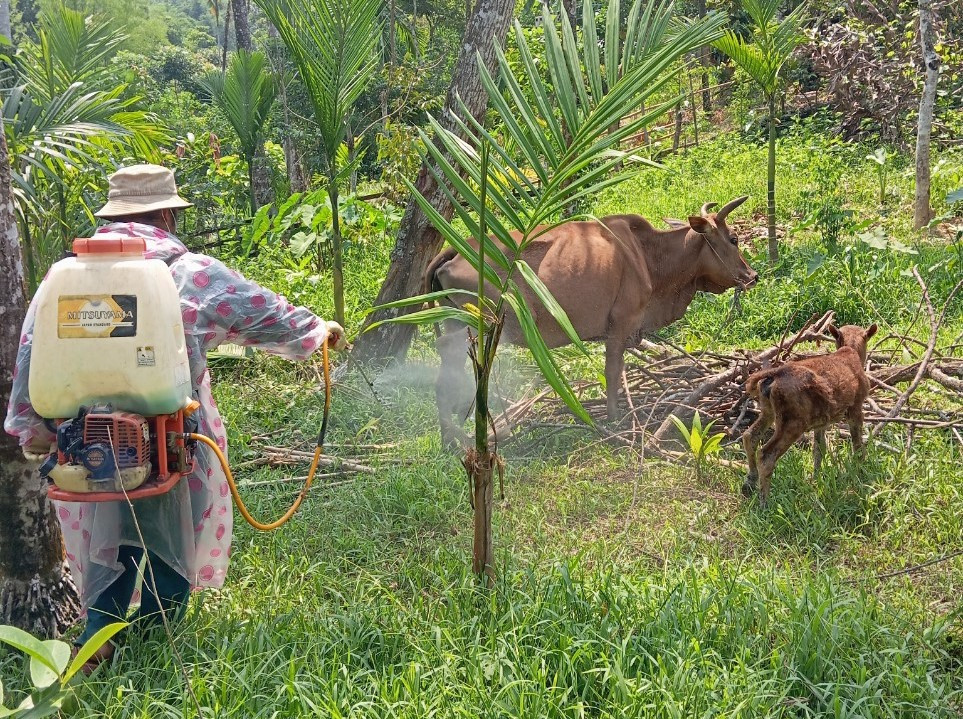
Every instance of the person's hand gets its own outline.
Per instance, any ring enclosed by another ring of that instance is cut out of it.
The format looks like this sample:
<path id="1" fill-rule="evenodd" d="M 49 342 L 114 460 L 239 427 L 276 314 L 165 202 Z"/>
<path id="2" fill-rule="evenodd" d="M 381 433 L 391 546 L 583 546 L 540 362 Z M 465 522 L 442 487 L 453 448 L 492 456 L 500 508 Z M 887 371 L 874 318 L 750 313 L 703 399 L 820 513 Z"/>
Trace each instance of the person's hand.
<path id="1" fill-rule="evenodd" d="M 26 445 L 22 447 L 23 455 L 27 461 L 38 462 L 43 462 L 49 455 L 57 450 L 56 444 L 48 440 L 42 440 L 39 438 L 34 438 Z"/>
<path id="2" fill-rule="evenodd" d="M 327 341 L 329 348 L 340 351 L 349 347 L 344 330 L 339 323 L 329 320 L 326 324 L 328 334 Z"/>

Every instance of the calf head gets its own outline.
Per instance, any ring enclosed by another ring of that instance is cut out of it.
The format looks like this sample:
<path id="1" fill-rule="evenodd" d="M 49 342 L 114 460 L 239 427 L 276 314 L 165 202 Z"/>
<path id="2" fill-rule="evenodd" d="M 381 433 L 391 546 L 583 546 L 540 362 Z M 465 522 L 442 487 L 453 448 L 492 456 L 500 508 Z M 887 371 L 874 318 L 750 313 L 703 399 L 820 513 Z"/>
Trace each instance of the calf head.
<path id="1" fill-rule="evenodd" d="M 869 339 L 876 333 L 878 328 L 875 323 L 865 330 L 861 327 L 853 325 L 846 325 L 838 328 L 833 325 L 828 326 L 829 333 L 834 337 L 837 348 L 849 347 L 855 350 L 858 354 L 862 364 L 865 364 L 867 356 L 867 344 Z"/>
<path id="2" fill-rule="evenodd" d="M 717 203 L 706 203 L 702 208 L 701 215 L 688 217 L 688 224 L 692 230 L 704 238 L 706 246 L 699 257 L 699 271 L 696 285 L 699 290 L 719 294 L 733 287 L 748 289 L 757 283 L 758 273 L 749 266 L 738 246 L 738 239 L 726 225 L 726 218 L 729 213 L 746 201 L 747 195 L 727 203 L 716 213 L 709 212 Z"/>

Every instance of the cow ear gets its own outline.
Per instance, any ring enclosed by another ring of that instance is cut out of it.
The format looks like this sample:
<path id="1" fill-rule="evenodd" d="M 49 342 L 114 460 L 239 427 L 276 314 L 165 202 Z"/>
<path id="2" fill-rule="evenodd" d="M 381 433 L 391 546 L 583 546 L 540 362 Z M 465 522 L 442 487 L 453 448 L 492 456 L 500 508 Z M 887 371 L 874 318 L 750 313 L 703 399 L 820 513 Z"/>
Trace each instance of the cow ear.
<path id="1" fill-rule="evenodd" d="M 667 218 L 663 218 L 665 222 L 669 227 L 673 229 L 677 229 L 690 226 L 685 222 L 675 218 L 665 217 Z"/>
<path id="2" fill-rule="evenodd" d="M 688 224 L 692 229 L 701 234 L 708 234 L 713 228 L 712 224 L 706 218 L 699 216 L 690 216 L 688 219 Z"/>
<path id="3" fill-rule="evenodd" d="M 878 331 L 878 327 L 876 323 L 873 323 L 865 332 L 865 337 L 867 340 L 871 338 Z"/>
<path id="4" fill-rule="evenodd" d="M 841 339 L 841 335 L 838 329 L 834 324 L 827 325 L 827 330 L 834 338 L 838 343 Z"/>

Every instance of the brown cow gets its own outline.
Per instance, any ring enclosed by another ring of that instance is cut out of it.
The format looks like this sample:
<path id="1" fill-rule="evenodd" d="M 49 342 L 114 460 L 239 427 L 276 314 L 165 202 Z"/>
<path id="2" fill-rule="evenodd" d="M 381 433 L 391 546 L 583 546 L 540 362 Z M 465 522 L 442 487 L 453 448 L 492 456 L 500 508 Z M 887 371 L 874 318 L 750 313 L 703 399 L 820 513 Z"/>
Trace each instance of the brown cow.
<path id="1" fill-rule="evenodd" d="M 867 342 L 878 330 L 874 323 L 867 329 L 852 325 L 828 328 L 838 346 L 836 352 L 790 361 L 776 367 L 757 371 L 747 379 L 746 392 L 756 401 L 761 415 L 742 436 L 750 471 L 741 491 L 748 498 L 754 492 L 758 481 L 760 505 L 766 505 L 771 478 L 776 462 L 805 432 L 814 429 L 814 475 L 819 473 L 826 446 L 825 429 L 844 418 L 848 421 L 854 452 L 862 452 L 863 404 L 869 392 L 869 381 L 864 371 L 867 355 Z M 757 459 L 757 449 L 763 434 L 770 426 L 774 426 L 773 436 L 763 445 Z"/>
<path id="2" fill-rule="evenodd" d="M 682 316 L 698 290 L 719 294 L 732 287 L 749 288 L 755 284 L 759 276 L 745 261 L 735 237 L 725 223 L 726 216 L 748 198 L 743 196 L 710 213 L 716 203 L 705 203 L 700 216 L 689 217 L 687 225 L 666 231 L 658 230 L 642 217 L 634 214 L 606 216 L 599 221 L 566 223 L 546 232 L 531 243 L 522 255 L 566 312 L 580 339 L 606 342 L 607 415 L 610 421 L 617 419 L 619 384 L 623 369 L 623 354 L 631 339 L 666 326 Z M 465 379 L 467 329 L 461 327 L 440 336 L 436 344 L 442 361 L 436 391 L 443 442 L 453 444 L 464 436 L 451 420 L 456 413 L 463 422 L 472 401 Z M 473 292 L 477 290 L 477 274 L 468 261 L 448 248 L 430 263 L 425 278 L 425 291 L 458 288 Z M 520 278 L 519 283 L 541 334 L 550 349 L 569 344 L 568 336 Z M 524 346 L 524 338 L 516 318 L 509 311 L 502 336 L 506 341 Z M 493 288 L 489 287 L 490 296 L 497 296 Z"/>

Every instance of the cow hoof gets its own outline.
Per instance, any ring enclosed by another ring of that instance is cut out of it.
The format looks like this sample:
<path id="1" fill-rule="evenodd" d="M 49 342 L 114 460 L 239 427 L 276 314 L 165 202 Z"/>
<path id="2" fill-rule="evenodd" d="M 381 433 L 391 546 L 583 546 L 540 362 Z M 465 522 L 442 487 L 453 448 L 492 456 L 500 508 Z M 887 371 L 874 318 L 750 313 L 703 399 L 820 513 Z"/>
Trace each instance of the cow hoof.
<path id="1" fill-rule="evenodd" d="M 741 488 L 742 495 L 747 499 L 751 498 L 755 493 L 756 489 L 755 484 L 752 480 L 747 478 L 744 482 Z"/>
<path id="2" fill-rule="evenodd" d="M 467 434 L 462 431 L 455 430 L 448 432 L 443 432 L 441 436 L 441 442 L 442 446 L 445 451 L 457 454 L 461 454 L 468 445 L 469 438 Z"/>

